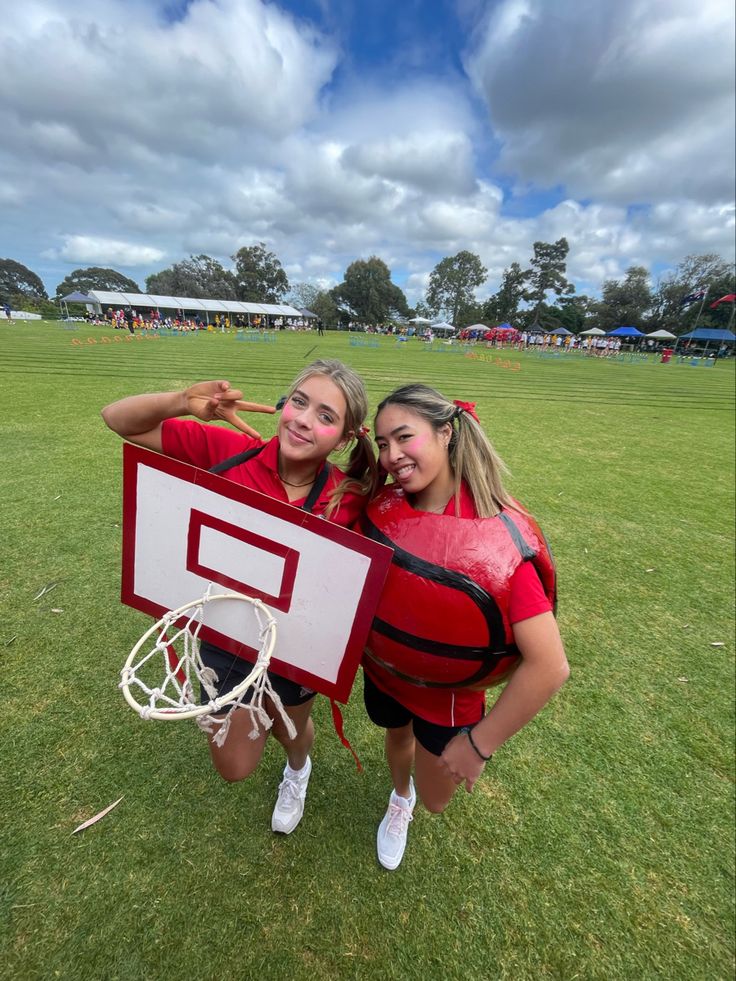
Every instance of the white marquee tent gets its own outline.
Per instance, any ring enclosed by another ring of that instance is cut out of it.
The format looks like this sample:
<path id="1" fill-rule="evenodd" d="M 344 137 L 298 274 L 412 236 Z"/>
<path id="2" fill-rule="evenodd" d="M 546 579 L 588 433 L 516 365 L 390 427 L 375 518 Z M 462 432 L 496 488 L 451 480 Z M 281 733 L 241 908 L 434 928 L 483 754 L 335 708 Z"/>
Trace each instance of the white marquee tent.
<path id="1" fill-rule="evenodd" d="M 101 314 L 104 307 L 131 307 L 137 310 L 151 309 L 166 310 L 182 310 L 188 313 L 205 315 L 203 319 L 209 321 L 209 313 L 230 313 L 276 317 L 302 318 L 300 311 L 288 304 L 262 304 L 228 300 L 201 299 L 197 298 L 148 294 L 92 290 L 89 294 L 89 299 L 97 306 L 97 312 Z"/>

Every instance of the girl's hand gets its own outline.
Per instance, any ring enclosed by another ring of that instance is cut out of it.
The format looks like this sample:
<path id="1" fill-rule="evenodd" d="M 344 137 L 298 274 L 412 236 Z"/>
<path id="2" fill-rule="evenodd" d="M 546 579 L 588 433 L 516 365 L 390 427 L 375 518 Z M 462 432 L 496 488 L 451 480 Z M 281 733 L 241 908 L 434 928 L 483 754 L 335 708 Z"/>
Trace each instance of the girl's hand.
<path id="1" fill-rule="evenodd" d="M 458 785 L 464 781 L 467 793 L 471 792 L 475 783 L 485 768 L 485 762 L 478 755 L 471 745 L 466 732 L 460 732 L 448 742 L 440 758 L 441 764 L 447 773 Z"/>
<path id="2" fill-rule="evenodd" d="M 260 434 L 236 415 L 241 411 L 248 411 L 272 414 L 276 411 L 275 407 L 243 401 L 241 390 L 232 389 L 228 381 L 212 381 L 198 383 L 187 388 L 183 394 L 187 413 L 205 422 L 221 419 L 227 422 L 240 431 L 254 438 L 261 439 Z"/>

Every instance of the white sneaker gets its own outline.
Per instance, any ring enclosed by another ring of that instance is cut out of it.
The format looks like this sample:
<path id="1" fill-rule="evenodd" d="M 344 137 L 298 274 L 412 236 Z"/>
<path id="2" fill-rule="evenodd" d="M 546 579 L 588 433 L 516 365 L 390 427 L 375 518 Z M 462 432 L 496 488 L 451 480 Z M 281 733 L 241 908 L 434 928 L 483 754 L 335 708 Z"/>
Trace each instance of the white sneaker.
<path id="1" fill-rule="evenodd" d="M 416 803 L 416 796 L 413 780 L 410 779 L 410 799 L 399 797 L 394 790 L 390 797 L 388 809 L 379 827 L 377 837 L 377 851 L 380 864 L 386 869 L 394 870 L 398 867 L 402 860 L 406 846 L 409 823 L 413 820 L 413 810 Z"/>
<path id="2" fill-rule="evenodd" d="M 287 764 L 285 768 L 283 778 L 279 786 L 279 793 L 272 817 L 272 831 L 284 834 L 289 834 L 297 827 L 303 815 L 305 799 L 312 766 L 309 756 L 305 765 L 301 771 L 295 771 Z"/>

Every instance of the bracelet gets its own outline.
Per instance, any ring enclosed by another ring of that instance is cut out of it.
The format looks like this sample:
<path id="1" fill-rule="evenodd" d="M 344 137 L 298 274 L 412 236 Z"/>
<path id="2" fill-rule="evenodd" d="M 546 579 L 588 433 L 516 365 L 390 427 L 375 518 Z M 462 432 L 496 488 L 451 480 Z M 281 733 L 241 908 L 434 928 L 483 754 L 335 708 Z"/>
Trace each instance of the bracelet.
<path id="1" fill-rule="evenodd" d="M 464 727 L 460 730 L 467 735 L 470 744 L 473 749 L 479 758 L 485 762 L 489 761 L 492 757 L 493 754 L 486 755 L 481 752 L 474 740 L 472 734 L 472 727 Z"/>

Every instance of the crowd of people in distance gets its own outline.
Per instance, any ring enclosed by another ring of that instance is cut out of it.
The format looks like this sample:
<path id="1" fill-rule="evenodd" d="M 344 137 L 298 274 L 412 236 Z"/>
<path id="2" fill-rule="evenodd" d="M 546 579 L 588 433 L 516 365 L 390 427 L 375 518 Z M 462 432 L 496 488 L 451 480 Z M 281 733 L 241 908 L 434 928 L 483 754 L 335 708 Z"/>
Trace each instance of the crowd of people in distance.
<path id="1" fill-rule="evenodd" d="M 622 342 L 620 338 L 598 336 L 586 337 L 573 334 L 565 335 L 511 329 L 498 331 L 491 331 L 485 336 L 464 337 L 462 331 L 458 337 L 450 338 L 434 330 L 431 326 L 426 328 L 416 328 L 410 325 L 396 325 L 392 324 L 366 327 L 351 323 L 347 328 L 352 331 L 363 331 L 364 333 L 394 335 L 401 339 L 412 338 L 429 344 L 439 341 L 446 343 L 479 344 L 491 348 L 520 350 L 555 351 L 561 353 L 572 351 L 579 351 L 585 354 L 600 357 L 609 357 L 620 353 L 622 349 Z"/>
<path id="2" fill-rule="evenodd" d="M 562 352 L 573 350 L 579 350 L 585 353 L 603 357 L 617 354 L 621 351 L 622 343 L 620 338 L 597 336 L 584 337 L 575 335 L 544 334 L 522 331 L 517 346 L 522 349 L 530 348 Z"/>
<path id="3" fill-rule="evenodd" d="M 200 330 L 225 333 L 250 329 L 259 330 L 275 330 L 307 331 L 316 330 L 321 334 L 323 329 L 321 322 L 312 319 L 279 317 L 269 319 L 266 315 L 236 313 L 232 314 L 214 313 L 210 318 L 197 313 L 193 315 L 181 310 L 171 312 L 163 311 L 154 308 L 141 311 L 128 307 L 115 309 L 109 306 L 103 316 L 93 313 L 87 313 L 83 319 L 92 324 L 108 324 L 115 329 L 123 329 L 133 333 L 137 330 L 157 331 L 162 328 L 177 331 L 196 331 Z"/>

